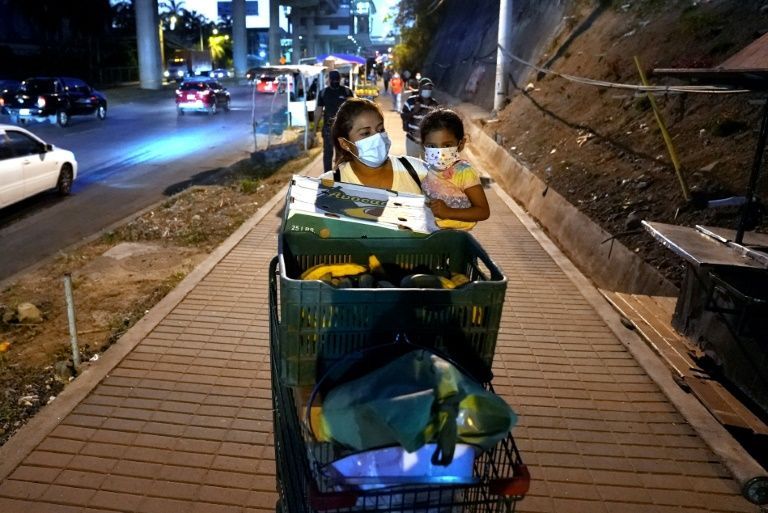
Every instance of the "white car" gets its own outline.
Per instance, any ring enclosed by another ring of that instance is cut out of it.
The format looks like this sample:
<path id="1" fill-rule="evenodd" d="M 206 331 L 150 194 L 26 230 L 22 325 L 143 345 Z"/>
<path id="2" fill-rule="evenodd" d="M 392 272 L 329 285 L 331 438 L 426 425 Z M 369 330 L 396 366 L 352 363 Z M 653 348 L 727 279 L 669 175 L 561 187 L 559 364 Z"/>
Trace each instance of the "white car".
<path id="1" fill-rule="evenodd" d="M 25 129 L 16 126 L 0 124 L 0 209 L 44 191 L 56 188 L 61 195 L 69 195 L 77 173 L 78 164 L 72 152 L 52 146 Z"/>

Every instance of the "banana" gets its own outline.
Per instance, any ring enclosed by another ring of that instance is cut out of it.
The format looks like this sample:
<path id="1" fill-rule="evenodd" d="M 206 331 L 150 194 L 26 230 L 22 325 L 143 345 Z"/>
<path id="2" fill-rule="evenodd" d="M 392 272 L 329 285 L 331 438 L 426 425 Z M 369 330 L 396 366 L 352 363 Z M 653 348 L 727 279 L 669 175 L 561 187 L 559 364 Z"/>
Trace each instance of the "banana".
<path id="1" fill-rule="evenodd" d="M 369 269 L 372 274 L 383 274 L 384 270 L 382 265 L 378 258 L 374 255 L 372 253 L 369 257 Z"/>
<path id="2" fill-rule="evenodd" d="M 478 326 L 483 324 L 484 308 L 479 306 L 472 306 L 472 324 Z"/>
<path id="3" fill-rule="evenodd" d="M 338 278 L 348 276 L 354 276 L 366 272 L 367 268 L 361 265 L 352 263 L 341 263 L 337 264 L 318 264 L 308 269 L 301 274 L 301 280 L 316 280 L 321 278 L 330 273 L 332 278 Z"/>
<path id="4" fill-rule="evenodd" d="M 470 282 L 470 279 L 465 275 L 461 273 L 453 273 L 451 277 L 451 281 L 454 283 L 455 287 L 460 287 Z"/>
<path id="5" fill-rule="evenodd" d="M 453 289 L 457 286 L 456 285 L 452 280 L 442 276 L 438 276 L 439 280 L 442 285 L 443 289 Z"/>

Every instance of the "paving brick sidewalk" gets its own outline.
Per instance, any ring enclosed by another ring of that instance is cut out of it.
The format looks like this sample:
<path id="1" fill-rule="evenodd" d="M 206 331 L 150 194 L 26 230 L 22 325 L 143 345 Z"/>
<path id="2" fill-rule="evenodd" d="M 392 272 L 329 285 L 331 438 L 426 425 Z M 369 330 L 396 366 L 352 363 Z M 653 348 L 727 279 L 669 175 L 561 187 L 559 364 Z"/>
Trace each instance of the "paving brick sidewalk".
<path id="1" fill-rule="evenodd" d="M 145 513 L 190 512 L 208 513 L 273 511 L 276 502 L 268 356 L 267 264 L 276 252 L 279 201 L 184 295 L 92 389 L 86 391 L 71 412 L 21 432 L 10 444 L 32 449 L 17 457 L 0 484 L 0 513 L 140 512 Z M 738 495 L 738 485 L 624 347 L 580 291 L 492 188 L 488 190 L 492 219 L 479 224 L 473 233 L 510 278 L 494 368 L 496 388 L 521 415 L 515 434 L 533 475 L 533 487 L 518 511 L 570 513 L 631 512 L 745 512 L 757 510 Z M 403 137 L 395 114 L 387 112 L 388 130 L 395 140 L 393 153 L 402 153 Z M 317 160 L 310 174 L 319 173 Z M 42 410 L 42 417 L 56 411 Z"/>

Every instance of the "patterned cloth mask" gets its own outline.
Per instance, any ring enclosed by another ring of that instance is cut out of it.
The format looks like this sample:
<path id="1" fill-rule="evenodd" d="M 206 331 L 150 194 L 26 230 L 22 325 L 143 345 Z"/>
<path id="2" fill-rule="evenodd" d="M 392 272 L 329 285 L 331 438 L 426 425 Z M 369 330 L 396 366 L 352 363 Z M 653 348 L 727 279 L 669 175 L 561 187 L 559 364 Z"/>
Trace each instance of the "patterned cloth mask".
<path id="1" fill-rule="evenodd" d="M 425 160 L 429 167 L 434 169 L 443 170 L 449 167 L 459 160 L 459 152 L 458 147 L 436 148 L 425 148 Z"/>

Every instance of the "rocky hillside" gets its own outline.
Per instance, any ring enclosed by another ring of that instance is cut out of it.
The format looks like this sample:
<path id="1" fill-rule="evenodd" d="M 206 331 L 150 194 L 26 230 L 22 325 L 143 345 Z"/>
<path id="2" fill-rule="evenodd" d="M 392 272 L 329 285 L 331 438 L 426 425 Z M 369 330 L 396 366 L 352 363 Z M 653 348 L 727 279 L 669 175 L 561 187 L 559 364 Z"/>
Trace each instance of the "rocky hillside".
<path id="1" fill-rule="evenodd" d="M 646 95 L 620 89 L 590 86 L 516 67 L 507 107 L 498 114 L 499 122 L 488 124 L 486 130 L 505 148 L 611 234 L 624 234 L 628 216 L 678 224 L 705 224 L 735 228 L 739 213 L 736 208 L 696 210 L 685 202 Z M 513 2 L 516 20 L 527 11 L 535 17 L 526 23 L 529 36 L 516 35 L 514 54 L 564 74 L 630 84 L 641 82 L 633 59 L 636 55 L 648 73 L 655 68 L 715 66 L 768 31 L 768 1 L 755 0 L 636 0 L 591 2 L 575 0 L 570 2 Z M 762 94 L 717 95 L 667 94 L 656 97 L 672 136 L 688 185 L 711 198 L 743 194 L 754 152 Z M 431 71 L 441 88 L 488 108 L 492 102 L 494 59 L 487 55 L 496 39 L 496 21 L 492 15 L 492 3 L 479 1 L 471 16 L 455 14 L 440 32 L 431 60 Z M 642 232 L 620 235 L 620 240 L 662 271 L 675 283 L 680 279 L 681 263 Z M 447 54 L 437 46 L 463 26 L 463 40 L 452 51 L 455 64 L 439 74 Z M 470 70 L 485 65 L 474 96 L 469 94 Z M 681 83 L 651 74 L 649 79 L 656 84 Z M 765 180 L 761 180 L 761 195 L 765 197 Z M 457 72 L 459 61 L 464 62 L 464 71 Z"/>

